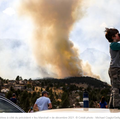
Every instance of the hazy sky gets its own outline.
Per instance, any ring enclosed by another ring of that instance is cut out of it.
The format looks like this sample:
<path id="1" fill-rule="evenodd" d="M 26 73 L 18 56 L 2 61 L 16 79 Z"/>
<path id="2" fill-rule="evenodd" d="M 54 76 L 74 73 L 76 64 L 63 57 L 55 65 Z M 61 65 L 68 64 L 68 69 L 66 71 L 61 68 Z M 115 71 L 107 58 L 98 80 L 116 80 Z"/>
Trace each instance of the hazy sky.
<path id="1" fill-rule="evenodd" d="M 19 16 L 17 12 L 18 8 L 17 6 L 19 5 L 22 0 L 0 0 L 0 69 L 0 76 L 4 78 L 15 79 L 18 74 L 24 78 L 49 77 L 54 75 L 55 73 L 51 72 L 50 70 L 46 70 L 45 68 L 38 66 L 35 58 L 33 54 L 31 42 L 31 35 L 33 26 L 31 20 L 27 18 L 24 16 Z M 105 27 L 114 27 L 119 29 L 120 27 L 120 14 L 119 7 L 120 9 L 120 4 L 119 0 L 90 0 L 88 5 L 82 8 L 85 10 L 84 17 L 75 23 L 74 26 L 73 30 L 72 30 L 69 38 L 79 50 L 79 56 L 84 62 L 88 61 L 91 66 L 92 70 L 93 73 L 100 76 L 101 80 L 105 81 L 109 83 L 109 79 L 107 69 L 108 71 L 109 65 L 109 44 L 107 40 L 105 39 L 104 34 Z M 84 0 L 84 4 L 88 3 L 88 0 Z"/>

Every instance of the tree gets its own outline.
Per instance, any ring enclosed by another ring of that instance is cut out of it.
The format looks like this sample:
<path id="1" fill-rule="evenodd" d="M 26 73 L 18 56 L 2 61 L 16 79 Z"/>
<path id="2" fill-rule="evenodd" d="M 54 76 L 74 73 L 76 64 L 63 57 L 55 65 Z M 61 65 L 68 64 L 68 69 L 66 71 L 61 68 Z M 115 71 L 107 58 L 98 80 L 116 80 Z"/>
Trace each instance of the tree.
<path id="1" fill-rule="evenodd" d="M 24 105 L 24 109 L 27 113 L 30 107 L 30 101 L 29 97 L 27 97 L 24 103 L 25 103 Z"/>
<path id="2" fill-rule="evenodd" d="M 11 85 L 10 90 L 11 92 L 15 92 L 15 90 Z"/>
<path id="3" fill-rule="evenodd" d="M 43 83 L 42 81 L 41 86 L 44 87 L 44 82 Z"/>
<path id="4" fill-rule="evenodd" d="M 58 99 L 58 95 L 56 93 L 56 99 Z"/>
<path id="5" fill-rule="evenodd" d="M 37 98 L 38 99 L 40 96 L 40 92 L 36 93 L 38 92 L 33 92 L 32 96 L 31 97 L 31 103 L 34 104 Z"/>
<path id="6" fill-rule="evenodd" d="M 70 105 L 68 94 L 65 92 L 63 92 L 61 100 L 62 100 L 61 105 L 62 108 L 68 108 Z"/>
<path id="7" fill-rule="evenodd" d="M 47 86 L 46 89 L 46 91 L 49 91 L 49 86 Z"/>
<path id="8" fill-rule="evenodd" d="M 43 91 L 42 87 L 41 89 L 41 93 Z"/>
<path id="9" fill-rule="evenodd" d="M 89 106 L 90 104 L 91 109 L 92 108 L 94 104 L 93 105 L 93 101 L 90 101 Z"/>
<path id="10" fill-rule="evenodd" d="M 19 81 L 19 76 L 17 76 L 15 80 Z"/>
<path id="11" fill-rule="evenodd" d="M 8 91 L 10 92 L 6 93 L 6 96 L 9 100 L 12 96 L 12 91 Z"/>
<path id="12" fill-rule="evenodd" d="M 28 92 L 27 91 L 23 91 L 21 96 L 20 99 L 20 104 L 23 109 L 25 105 L 25 101 L 28 96 Z"/>
<path id="13" fill-rule="evenodd" d="M 35 90 L 35 86 L 32 87 L 33 91 Z"/>
<path id="14" fill-rule="evenodd" d="M 1 91 L 1 79 L 0 81 L 0 93 Z"/>
<path id="15" fill-rule="evenodd" d="M 27 88 L 32 88 L 32 85 L 31 84 L 27 84 Z"/>
<path id="16" fill-rule="evenodd" d="M 91 90 L 91 89 L 90 85 L 88 85 L 87 90 L 89 93 Z"/>
<path id="17" fill-rule="evenodd" d="M 16 83 L 19 84 L 19 76 L 17 76 L 16 79 Z"/>

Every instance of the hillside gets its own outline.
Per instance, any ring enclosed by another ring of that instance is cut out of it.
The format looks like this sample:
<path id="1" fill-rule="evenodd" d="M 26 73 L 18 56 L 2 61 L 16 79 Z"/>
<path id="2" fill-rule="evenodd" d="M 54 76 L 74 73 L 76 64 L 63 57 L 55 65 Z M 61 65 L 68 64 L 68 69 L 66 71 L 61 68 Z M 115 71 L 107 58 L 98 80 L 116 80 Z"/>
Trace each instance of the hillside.
<path id="1" fill-rule="evenodd" d="M 0 78 L 0 93 L 5 95 L 9 100 L 12 95 L 12 93 L 15 93 L 17 97 L 18 103 L 19 106 L 26 111 L 32 106 L 33 106 L 36 100 L 36 99 L 40 97 L 43 90 L 45 90 L 49 92 L 49 97 L 52 103 L 53 107 L 53 109 L 60 108 L 65 108 L 74 107 L 74 104 L 76 107 L 80 107 L 79 101 L 80 102 L 84 101 L 83 100 L 83 94 L 85 90 L 86 89 L 89 95 L 89 106 L 94 108 L 98 107 L 98 104 L 101 98 L 101 96 L 105 96 L 107 103 L 108 103 L 110 95 L 110 90 L 111 86 L 108 84 L 97 79 L 89 77 L 70 77 L 62 79 L 50 78 L 45 78 L 33 80 L 31 79 L 28 80 L 26 79 L 23 80 L 22 77 L 18 76 L 17 76 L 15 80 L 6 80 L 2 78 Z M 4 91 L 2 90 L 7 90 L 9 91 Z"/>
<path id="2" fill-rule="evenodd" d="M 70 84 L 71 83 L 82 84 L 86 84 L 92 86 L 96 88 L 97 87 L 101 88 L 102 87 L 109 87 L 110 85 L 105 82 L 102 82 L 102 81 L 95 78 L 90 77 L 86 76 L 88 77 L 71 77 L 62 79 L 50 78 L 38 79 L 41 80 L 46 80 L 50 81 L 54 83 L 58 83 L 58 82 Z"/>

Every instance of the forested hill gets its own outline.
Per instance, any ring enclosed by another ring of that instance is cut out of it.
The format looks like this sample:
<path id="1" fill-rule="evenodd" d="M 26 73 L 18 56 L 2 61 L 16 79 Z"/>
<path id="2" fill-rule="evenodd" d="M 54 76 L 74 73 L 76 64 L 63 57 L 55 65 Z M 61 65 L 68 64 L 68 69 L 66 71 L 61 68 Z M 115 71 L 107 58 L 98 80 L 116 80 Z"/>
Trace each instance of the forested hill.
<path id="1" fill-rule="evenodd" d="M 85 84 L 95 87 L 99 87 L 99 88 L 103 87 L 101 88 L 105 87 L 109 87 L 110 85 L 105 82 L 102 82 L 102 81 L 95 78 L 89 77 L 67 77 L 69 78 L 59 79 L 53 78 L 49 78 L 39 79 L 42 80 L 46 80 L 56 83 L 60 82 L 61 83 L 67 83 L 68 84 L 72 83 L 81 84 L 79 83 L 83 84 Z"/>
<path id="2" fill-rule="evenodd" d="M 102 81 L 95 78 L 90 77 L 86 76 L 87 77 L 84 76 L 82 77 L 70 77 L 62 79 L 53 78 L 49 78 L 35 79 L 32 80 L 34 84 L 34 80 L 35 81 L 47 82 L 48 81 L 50 83 L 58 83 L 56 84 L 62 83 L 60 84 L 64 83 L 71 84 L 71 83 L 80 84 L 86 84 L 92 86 L 96 88 L 97 86 L 97 88 L 110 87 L 110 85 L 105 82 L 102 82 Z M 0 76 L 0 80 L 3 81 L 4 79 L 3 80 Z"/>

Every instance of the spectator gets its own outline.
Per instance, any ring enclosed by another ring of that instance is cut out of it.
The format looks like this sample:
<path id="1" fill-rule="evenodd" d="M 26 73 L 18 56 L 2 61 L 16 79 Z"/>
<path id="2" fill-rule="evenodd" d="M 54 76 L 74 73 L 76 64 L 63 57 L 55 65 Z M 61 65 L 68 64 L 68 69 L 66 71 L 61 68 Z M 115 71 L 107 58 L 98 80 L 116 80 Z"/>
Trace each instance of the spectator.
<path id="1" fill-rule="evenodd" d="M 104 97 L 103 95 L 99 104 L 99 107 L 102 108 L 107 108 L 107 104 Z"/>
<path id="2" fill-rule="evenodd" d="M 47 91 L 43 91 L 42 93 L 42 97 L 38 98 L 35 103 L 33 109 L 35 110 L 37 107 L 39 110 L 39 111 L 51 109 L 52 107 L 52 105 L 50 99 L 48 97 L 48 92 Z"/>
<path id="3" fill-rule="evenodd" d="M 109 72 L 108 70 L 109 74 L 110 80 L 112 88 L 111 95 L 114 97 L 111 97 L 109 103 L 109 108 L 112 104 L 113 108 L 120 108 L 120 42 L 119 44 L 120 39 L 120 35 L 118 30 L 114 28 L 106 28 L 105 32 L 105 36 L 106 38 L 110 43 L 109 49 L 110 53 L 111 60 L 110 63 Z"/>
<path id="4" fill-rule="evenodd" d="M 13 93 L 11 98 L 9 99 L 16 104 L 17 102 L 16 95 L 17 94 Z"/>

